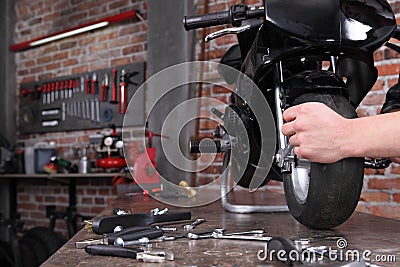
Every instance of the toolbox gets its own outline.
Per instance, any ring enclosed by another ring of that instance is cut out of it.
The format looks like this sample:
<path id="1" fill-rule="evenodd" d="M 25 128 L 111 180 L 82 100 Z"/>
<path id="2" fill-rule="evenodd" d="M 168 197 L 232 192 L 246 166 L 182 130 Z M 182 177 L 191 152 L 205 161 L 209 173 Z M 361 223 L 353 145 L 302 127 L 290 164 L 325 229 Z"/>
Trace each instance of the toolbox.
<path id="1" fill-rule="evenodd" d="M 133 112 L 135 116 L 129 119 L 129 126 L 135 126 L 144 125 L 145 117 L 145 100 L 144 90 L 137 91 L 145 79 L 145 62 L 137 63 L 68 76 L 58 77 L 48 80 L 20 84 L 20 132 L 24 134 L 50 132 L 104 128 L 113 123 L 117 128 L 123 125 L 124 116 L 130 100 L 136 92 L 141 95 L 134 96 L 144 100 L 135 104 Z"/>

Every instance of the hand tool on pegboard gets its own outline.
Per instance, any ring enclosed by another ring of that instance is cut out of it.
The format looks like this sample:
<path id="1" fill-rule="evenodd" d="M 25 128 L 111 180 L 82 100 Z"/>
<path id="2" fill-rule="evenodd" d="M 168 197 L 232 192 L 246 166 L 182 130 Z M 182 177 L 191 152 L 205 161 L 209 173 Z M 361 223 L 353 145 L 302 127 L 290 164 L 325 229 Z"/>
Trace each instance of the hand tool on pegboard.
<path id="1" fill-rule="evenodd" d="M 136 70 L 143 75 L 139 77 L 138 82 L 142 83 L 144 79 L 144 63 L 135 63 L 132 64 L 101 70 L 95 72 L 85 73 L 63 77 L 55 77 L 46 81 L 31 82 L 20 85 L 20 91 L 24 88 L 30 88 L 37 91 L 32 96 L 21 98 L 20 104 L 21 108 L 30 104 L 32 119 L 25 123 L 21 133 L 36 133 L 53 131 L 76 130 L 103 128 L 107 127 L 109 123 L 114 123 L 119 127 L 123 125 L 124 116 L 130 97 L 133 97 L 135 87 L 127 80 L 130 71 Z M 119 90 L 119 84 L 122 69 L 125 69 L 125 75 L 121 78 L 125 80 L 127 90 L 125 90 L 121 100 L 122 106 L 118 105 L 120 101 Z M 140 118 L 144 118 L 144 99 L 143 104 L 135 105 L 135 113 Z M 141 123 L 142 119 L 130 118 L 130 124 Z M 58 114 L 50 114 L 44 111 L 58 109 Z M 40 87 L 40 91 L 35 89 Z"/>
<path id="2" fill-rule="evenodd" d="M 87 75 L 85 77 L 85 94 L 89 94 L 90 92 L 89 93 L 90 89 L 90 86 L 91 82 L 90 77 L 91 76 Z"/>
<path id="3" fill-rule="evenodd" d="M 95 71 L 92 76 L 91 87 L 91 95 L 93 95 L 97 94 L 97 87 L 98 83 L 97 78 L 97 74 Z"/>
<path id="4" fill-rule="evenodd" d="M 108 75 L 109 74 L 105 73 L 102 80 L 101 85 L 101 91 L 100 98 L 100 102 L 104 102 L 106 100 L 105 97 L 107 94 L 108 96 L 109 80 Z"/>
<path id="5" fill-rule="evenodd" d="M 121 114 L 125 114 L 127 109 L 128 99 L 128 84 L 137 85 L 139 84 L 134 81 L 131 79 L 139 73 L 139 72 L 134 71 L 132 72 L 128 72 L 124 69 L 122 69 L 121 72 L 119 88 L 119 113 Z"/>
<path id="6" fill-rule="evenodd" d="M 60 81 L 57 80 L 55 83 L 55 100 L 57 101 L 59 98 L 59 91 Z"/>
<path id="7" fill-rule="evenodd" d="M 110 103 L 113 104 L 118 103 L 117 98 L 117 70 L 118 69 L 114 68 L 112 70 L 112 89 Z"/>

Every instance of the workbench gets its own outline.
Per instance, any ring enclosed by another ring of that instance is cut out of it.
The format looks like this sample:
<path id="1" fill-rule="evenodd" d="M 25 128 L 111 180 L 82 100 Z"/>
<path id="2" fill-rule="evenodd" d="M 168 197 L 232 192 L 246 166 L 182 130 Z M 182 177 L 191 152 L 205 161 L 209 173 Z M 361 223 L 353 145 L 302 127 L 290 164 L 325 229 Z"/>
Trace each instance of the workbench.
<path id="1" fill-rule="evenodd" d="M 198 231 L 224 227 L 229 232 L 235 232 L 261 228 L 265 230 L 265 235 L 286 237 L 293 239 L 309 239 L 311 246 L 327 245 L 337 249 L 337 242 L 339 238 L 345 238 L 348 246 L 342 250 L 356 250 L 361 251 L 370 250 L 373 254 L 368 257 L 374 260 L 377 255 L 381 259 L 385 257 L 393 262 L 373 262 L 381 266 L 397 266 L 400 262 L 400 221 L 370 215 L 356 211 L 345 223 L 333 230 L 320 230 L 310 229 L 300 224 L 287 212 L 242 214 L 231 213 L 224 211 L 219 201 L 203 206 L 189 209 L 168 206 L 153 199 L 142 195 L 132 195 L 128 196 L 121 196 L 110 206 L 101 212 L 98 216 L 104 216 L 111 215 L 113 209 L 117 207 L 137 213 L 149 212 L 151 209 L 168 207 L 171 212 L 178 211 L 192 211 L 192 220 L 203 217 L 207 221 L 196 228 Z M 102 237 L 83 228 L 71 239 L 42 265 L 43 267 L 64 266 L 215 266 L 286 266 L 278 261 L 260 260 L 256 253 L 266 249 L 266 243 L 253 241 L 210 239 L 193 240 L 187 239 L 180 239 L 173 241 L 166 241 L 152 244 L 153 248 L 164 248 L 173 251 L 176 260 L 162 263 L 141 263 L 134 259 L 105 256 L 98 256 L 87 254 L 83 249 L 75 249 L 75 242 L 90 238 L 98 238 Z M 249 193 L 243 190 L 229 193 L 229 200 L 234 203 L 240 200 L 240 204 L 256 203 L 261 204 L 273 204 L 280 205 L 285 203 L 283 196 L 277 193 L 263 192 Z M 188 222 L 177 225 L 178 231 L 183 232 L 182 225 Z M 334 266 L 344 265 L 336 262 Z"/>

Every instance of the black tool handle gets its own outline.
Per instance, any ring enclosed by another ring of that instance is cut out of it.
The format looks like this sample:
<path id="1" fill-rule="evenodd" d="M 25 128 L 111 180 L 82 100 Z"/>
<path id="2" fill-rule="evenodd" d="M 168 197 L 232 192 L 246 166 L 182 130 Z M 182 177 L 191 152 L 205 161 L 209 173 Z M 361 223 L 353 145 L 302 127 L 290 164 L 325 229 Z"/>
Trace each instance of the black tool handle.
<path id="1" fill-rule="evenodd" d="M 118 247 L 118 246 L 102 244 L 97 244 L 95 245 L 89 245 L 85 247 L 85 251 L 90 254 L 96 255 L 111 256 L 123 257 L 128 258 L 132 258 L 136 259 L 137 253 L 139 252 L 143 252 L 143 250 L 135 248 Z"/>
<path id="2" fill-rule="evenodd" d="M 169 213 L 160 215 L 144 214 L 137 214 L 117 215 L 95 218 L 93 219 L 92 228 L 92 232 L 99 234 L 112 233 L 116 226 L 122 226 L 124 229 L 135 226 L 147 226 L 154 223 L 178 221 L 189 220 L 191 219 L 191 212 L 178 212 L 174 213 Z"/>
<path id="3" fill-rule="evenodd" d="M 162 236 L 163 234 L 163 230 L 154 228 L 154 229 L 147 230 L 139 232 L 135 232 L 119 236 L 118 237 L 123 239 L 125 241 L 131 241 L 138 240 L 141 238 L 145 237 L 149 239 L 154 239 Z"/>
<path id="4" fill-rule="evenodd" d="M 285 251 L 285 255 L 282 256 L 284 257 L 278 258 L 278 260 L 282 260 L 284 258 L 287 260 L 283 263 L 290 265 L 293 261 L 290 257 L 292 251 L 296 251 L 297 250 L 295 246 L 293 241 L 289 239 L 281 237 L 273 237 L 272 239 L 268 241 L 268 246 L 267 244 L 268 251 L 272 251 L 273 249 L 276 253 L 279 251 Z"/>
<path id="5" fill-rule="evenodd" d="M 109 235 L 108 238 L 108 244 L 114 244 L 115 240 L 119 237 L 126 236 L 124 235 L 135 233 L 144 231 L 149 230 L 153 229 L 152 228 L 151 226 L 136 226 L 132 227 L 124 229 L 123 230 Z"/>

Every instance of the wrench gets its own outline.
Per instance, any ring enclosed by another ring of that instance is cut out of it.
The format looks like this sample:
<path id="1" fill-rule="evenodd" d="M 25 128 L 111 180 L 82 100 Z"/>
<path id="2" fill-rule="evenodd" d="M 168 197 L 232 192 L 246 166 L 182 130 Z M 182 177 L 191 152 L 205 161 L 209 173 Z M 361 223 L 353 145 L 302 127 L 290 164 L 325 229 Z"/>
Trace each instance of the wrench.
<path id="1" fill-rule="evenodd" d="M 263 241 L 267 242 L 272 239 L 272 237 L 258 236 L 254 236 L 244 235 L 238 234 L 232 235 L 215 232 L 214 231 L 211 235 L 213 238 L 218 239 L 230 239 L 239 240 L 258 241 Z"/>
<path id="2" fill-rule="evenodd" d="M 183 228 L 186 230 L 191 230 L 195 228 L 197 226 L 205 222 L 205 219 L 199 218 L 195 220 L 195 221 L 188 225 L 184 225 Z"/>

